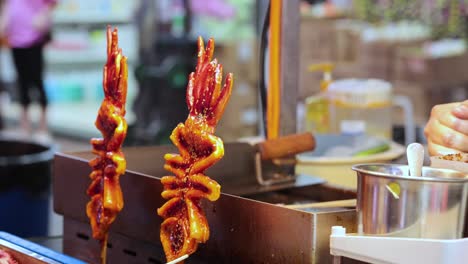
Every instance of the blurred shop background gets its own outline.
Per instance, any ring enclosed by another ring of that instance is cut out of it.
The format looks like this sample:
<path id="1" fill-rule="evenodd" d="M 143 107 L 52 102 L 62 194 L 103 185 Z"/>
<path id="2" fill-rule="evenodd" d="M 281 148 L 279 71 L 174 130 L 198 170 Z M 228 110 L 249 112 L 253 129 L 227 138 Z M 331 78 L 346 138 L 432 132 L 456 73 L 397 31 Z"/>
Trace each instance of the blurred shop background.
<path id="1" fill-rule="evenodd" d="M 79 141 L 88 142 L 89 138 L 99 135 L 94 125 L 96 114 L 103 97 L 102 84 L 102 69 L 106 57 L 105 48 L 106 42 L 105 29 L 108 24 L 119 28 L 119 43 L 128 59 L 129 66 L 128 89 L 128 108 L 127 119 L 130 126 L 126 144 L 131 145 L 167 143 L 170 132 L 175 125 L 186 118 L 185 91 L 188 75 L 194 68 L 196 61 L 196 38 L 200 35 L 206 39 L 213 36 L 216 41 L 216 56 L 226 70 L 236 74 L 236 91 L 230 104 L 230 109 L 239 109 L 239 114 L 227 110 L 223 127 L 218 130 L 225 138 L 234 139 L 239 136 L 255 135 L 257 131 L 257 67 L 256 1 L 243 0 L 227 1 L 220 0 L 200 1 L 178 1 L 166 0 L 156 1 L 64 0 L 59 2 L 54 12 L 53 40 L 45 49 L 46 72 L 45 77 L 46 92 L 50 101 L 49 118 L 50 131 L 55 135 L 71 137 Z M 9 51 L 4 48 L 1 55 L 1 73 L 4 89 L 1 106 L 7 128 L 17 120 L 19 113 L 14 86 L 16 78 Z"/>
<path id="2" fill-rule="evenodd" d="M 258 84 L 260 76 L 259 56 L 260 34 L 268 1 L 254 0 L 60 0 L 54 11 L 52 40 L 45 49 L 46 70 L 45 75 L 46 92 L 50 102 L 48 123 L 54 150 L 65 151 L 90 150 L 89 139 L 100 135 L 94 125 L 98 109 L 103 98 L 102 85 L 102 70 L 106 57 L 105 47 L 106 43 L 105 29 L 107 25 L 118 27 L 120 45 L 129 62 L 127 113 L 129 128 L 126 145 L 149 145 L 170 143 L 168 138 L 174 126 L 186 118 L 185 91 L 188 75 L 194 68 L 196 61 L 196 37 L 200 35 L 206 39 L 213 36 L 216 41 L 215 57 L 223 64 L 225 72 L 234 72 L 235 79 L 232 97 L 217 130 L 217 134 L 226 142 L 262 134 L 262 125 Z M 320 92 L 323 71 L 330 71 L 333 80 L 348 78 L 376 78 L 391 83 L 393 94 L 406 96 L 413 110 L 411 121 L 416 128 L 416 140 L 424 143 L 422 130 L 434 104 L 465 100 L 468 92 L 468 54 L 466 50 L 468 2 L 461 0 L 423 0 L 413 1 L 391 0 L 340 0 L 318 1 L 302 1 L 300 12 L 296 15 L 301 16 L 300 39 L 290 39 L 300 45 L 299 64 L 298 130 L 317 132 L 317 127 L 308 123 L 316 120 L 307 109 Z M 0 76 L 1 86 L 0 99 L 1 125 L 6 138 L 17 135 L 20 110 L 15 87 L 16 79 L 9 49 L 3 46 L 0 53 Z M 404 144 L 404 114 L 395 107 L 391 119 L 382 121 L 392 126 L 392 140 Z M 46 233 L 56 235 L 61 233 L 60 218 L 54 215 L 46 219 Z M 32 106 L 33 120 L 39 119 L 39 106 Z M 312 65 L 331 64 L 329 70 L 317 66 L 315 71 L 310 70 Z M 40 152 L 45 149 L 24 147 L 24 151 Z M 16 147 L 5 144 L 0 152 Z M 34 232 L 25 236 L 44 235 Z M 46 187 L 42 195 L 51 193 Z M 52 210 L 50 204 L 45 207 Z"/>
<path id="3" fill-rule="evenodd" d="M 98 134 L 93 122 L 102 97 L 102 69 L 105 58 L 105 26 L 110 25 L 118 27 L 121 46 L 129 62 L 128 120 L 130 127 L 127 144 L 133 145 L 165 143 L 172 127 L 185 118 L 184 92 L 188 74 L 194 67 L 197 35 L 216 38 L 216 56 L 226 70 L 236 74 L 234 93 L 218 131 L 219 135 L 227 140 L 257 135 L 261 124 L 258 113 L 259 47 L 259 36 L 267 1 L 241 0 L 220 0 L 198 1 L 180 0 L 140 1 L 106 0 L 60 0 L 54 11 L 52 40 L 45 49 L 46 72 L 45 77 L 46 92 L 51 103 L 49 111 L 49 127 L 53 134 L 85 141 Z M 391 82 L 395 94 L 408 95 L 414 108 L 416 125 L 421 126 L 428 117 L 429 110 L 434 104 L 465 99 L 467 75 L 462 73 L 468 62 L 465 50 L 466 26 L 465 2 L 461 0 L 394 1 L 349 0 L 317 1 L 309 0 L 302 3 L 300 12 L 301 22 L 299 39 L 300 47 L 300 89 L 299 104 L 320 91 L 321 72 L 310 72 L 309 65 L 327 62 L 333 63 L 332 79 L 353 78 L 376 78 Z M 8 129 L 15 126 L 19 113 L 15 84 L 16 77 L 8 49 L 3 47 L 0 56 L 2 91 L 0 98 L 4 126 Z M 395 124 L 402 124 L 401 115 L 395 111 Z"/>

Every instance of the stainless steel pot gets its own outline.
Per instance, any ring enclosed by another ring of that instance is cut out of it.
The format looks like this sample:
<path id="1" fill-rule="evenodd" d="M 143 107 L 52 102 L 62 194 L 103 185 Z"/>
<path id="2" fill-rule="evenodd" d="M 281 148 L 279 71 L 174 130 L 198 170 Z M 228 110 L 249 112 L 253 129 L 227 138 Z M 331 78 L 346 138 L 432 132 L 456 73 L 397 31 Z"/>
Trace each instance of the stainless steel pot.
<path id="1" fill-rule="evenodd" d="M 358 233 L 362 235 L 375 235 L 420 238 L 449 239 L 462 238 L 468 190 L 468 174 L 452 170 L 423 167 L 422 177 L 409 176 L 408 166 L 389 164 L 363 164 L 353 166 L 352 169 L 356 171 L 358 178 L 357 213 Z"/>

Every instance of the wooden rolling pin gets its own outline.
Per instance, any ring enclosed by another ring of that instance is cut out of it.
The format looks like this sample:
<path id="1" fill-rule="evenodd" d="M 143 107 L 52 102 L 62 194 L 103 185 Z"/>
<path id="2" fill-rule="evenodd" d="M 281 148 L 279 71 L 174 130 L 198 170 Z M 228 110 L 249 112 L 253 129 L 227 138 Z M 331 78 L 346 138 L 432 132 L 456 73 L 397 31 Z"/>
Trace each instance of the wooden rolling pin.
<path id="1" fill-rule="evenodd" d="M 268 160 L 286 157 L 289 156 L 308 151 L 312 151 L 316 145 L 315 139 L 311 133 L 304 133 L 300 134 L 295 134 L 282 137 L 275 139 L 267 140 L 256 145 L 257 150 L 259 151 L 262 159 L 264 160 Z"/>

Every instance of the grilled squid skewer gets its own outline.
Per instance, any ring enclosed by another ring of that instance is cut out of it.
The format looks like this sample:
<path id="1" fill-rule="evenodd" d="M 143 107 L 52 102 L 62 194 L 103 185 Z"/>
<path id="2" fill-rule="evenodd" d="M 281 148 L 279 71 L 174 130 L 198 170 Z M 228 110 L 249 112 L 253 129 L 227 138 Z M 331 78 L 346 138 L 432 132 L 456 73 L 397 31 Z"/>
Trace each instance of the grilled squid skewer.
<path id="1" fill-rule="evenodd" d="M 223 141 L 214 135 L 215 128 L 223 113 L 231 93 L 233 80 L 232 74 L 228 74 L 222 88 L 222 67 L 216 59 L 212 60 L 214 49 L 214 40 L 210 39 L 205 50 L 203 39 L 199 37 L 198 42 L 198 60 L 195 72 L 190 73 L 186 98 L 189 111 L 188 117 L 184 123 L 180 123 L 173 131 L 170 138 L 173 143 L 179 150 L 179 154 L 166 154 L 164 157 L 166 161 L 164 168 L 174 174 L 174 176 L 166 176 L 161 179 L 164 189 L 161 196 L 168 201 L 157 210 L 158 215 L 164 218 L 161 228 L 160 237 L 167 260 L 171 261 L 185 255 L 189 255 L 195 252 L 199 243 L 207 242 L 210 233 L 208 223 L 200 204 L 202 198 L 211 201 L 216 201 L 220 195 L 220 185 L 204 174 L 205 170 L 221 159 L 224 154 L 224 148 Z"/>
<path id="2" fill-rule="evenodd" d="M 114 221 L 118 213 L 122 210 L 124 203 L 119 181 L 120 175 L 124 174 L 126 167 L 126 161 L 123 153 L 121 147 L 127 132 L 127 124 L 124 117 L 126 112 L 125 108 L 127 89 L 127 68 L 126 57 L 123 56 L 121 50 L 118 46 L 118 40 L 117 29 L 111 30 L 109 26 L 107 29 L 107 62 L 104 67 L 103 76 L 104 99 L 100 107 L 95 124 L 97 128 L 102 134 L 102 138 L 94 138 L 90 140 L 93 148 L 93 153 L 98 156 L 89 162 L 92 169 L 90 176 L 92 181 L 86 193 L 92 198 L 87 205 L 86 211 L 91 223 L 93 237 L 101 242 L 102 250 L 101 254 L 102 262 L 106 262 L 107 235 L 110 226 Z"/>

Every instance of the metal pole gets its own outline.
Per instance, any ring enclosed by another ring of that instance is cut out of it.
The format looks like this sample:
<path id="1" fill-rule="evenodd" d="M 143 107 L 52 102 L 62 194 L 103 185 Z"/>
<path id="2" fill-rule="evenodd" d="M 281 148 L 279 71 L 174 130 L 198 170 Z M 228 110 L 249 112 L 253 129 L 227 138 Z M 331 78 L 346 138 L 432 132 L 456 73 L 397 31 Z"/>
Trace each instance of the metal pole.
<path id="1" fill-rule="evenodd" d="M 281 34 L 281 49 L 280 47 L 281 55 L 280 60 L 281 65 L 280 88 L 280 128 L 279 135 L 281 136 L 296 133 L 297 127 L 297 100 L 298 94 L 299 62 L 299 38 L 300 16 L 300 9 L 299 11 L 300 0 L 283 0 L 282 5 Z"/>

